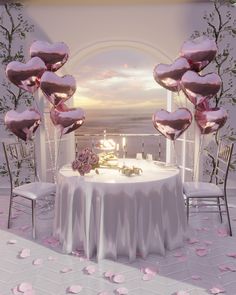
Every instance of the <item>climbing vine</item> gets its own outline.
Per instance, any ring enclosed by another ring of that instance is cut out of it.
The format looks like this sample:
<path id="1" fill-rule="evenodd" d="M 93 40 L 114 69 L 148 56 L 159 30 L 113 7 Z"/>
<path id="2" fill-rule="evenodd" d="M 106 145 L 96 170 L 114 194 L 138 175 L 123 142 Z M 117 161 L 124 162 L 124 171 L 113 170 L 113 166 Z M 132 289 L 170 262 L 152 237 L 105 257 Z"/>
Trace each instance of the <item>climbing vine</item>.
<path id="1" fill-rule="evenodd" d="M 215 0 L 213 2 L 213 8 L 211 12 L 206 12 L 203 17 L 203 19 L 206 24 L 206 29 L 203 31 L 195 31 L 191 37 L 194 38 L 204 35 L 214 39 L 218 48 L 217 54 L 213 62 L 214 70 L 221 77 L 222 85 L 220 90 L 211 102 L 212 107 L 219 107 L 224 105 L 231 106 L 231 107 L 236 105 L 236 83 L 235 79 L 236 75 L 236 64 L 235 49 L 232 45 L 235 37 L 236 37 L 236 19 L 232 15 L 232 9 L 236 9 L 231 5 L 236 3 L 236 0 L 225 1 Z M 204 167 L 204 174 L 209 175 L 209 181 L 212 182 L 216 164 L 215 151 L 220 139 L 225 139 L 231 141 L 236 141 L 236 130 L 228 123 L 226 127 L 214 133 L 214 142 L 211 142 L 205 149 L 207 157 Z M 231 169 L 236 169 L 236 159 L 232 160 Z"/>
<path id="2" fill-rule="evenodd" d="M 5 131 L 5 127 L 3 123 L 3 117 L 6 112 L 10 110 L 16 110 L 20 105 L 29 106 L 33 103 L 33 96 L 29 93 L 15 86 L 6 79 L 5 72 L 6 65 L 10 62 L 13 61 L 25 62 L 24 47 L 24 43 L 29 33 L 33 32 L 34 26 L 30 24 L 28 20 L 24 18 L 23 11 L 23 4 L 19 3 L 7 3 L 0 6 L 1 10 L 0 21 L 0 63 L 2 64 L 1 71 L 1 79 L 0 83 L 1 87 L 0 108 L 1 122 L 1 131 Z M 0 166 L 0 175 L 3 176 L 7 175 L 6 164 L 2 163 Z"/>

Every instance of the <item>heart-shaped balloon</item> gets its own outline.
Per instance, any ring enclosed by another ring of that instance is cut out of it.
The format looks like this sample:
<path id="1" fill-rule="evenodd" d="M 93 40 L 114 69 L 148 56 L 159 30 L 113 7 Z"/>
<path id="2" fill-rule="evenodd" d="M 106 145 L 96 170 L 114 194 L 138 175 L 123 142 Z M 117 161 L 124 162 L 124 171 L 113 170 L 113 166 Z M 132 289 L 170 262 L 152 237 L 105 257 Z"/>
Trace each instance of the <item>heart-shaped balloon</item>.
<path id="1" fill-rule="evenodd" d="M 201 36 L 193 40 L 186 41 L 182 46 L 180 53 L 180 56 L 185 57 L 191 65 L 191 69 L 195 70 L 196 71 L 200 71 L 204 68 L 215 58 L 217 51 L 217 46 L 215 42 L 215 41 L 210 39 L 205 36 Z"/>
<path id="2" fill-rule="evenodd" d="M 196 110 L 195 113 L 195 119 L 198 126 L 200 130 L 201 134 L 208 134 L 216 131 L 223 127 L 227 120 L 228 116 L 227 112 L 224 108 L 220 107 L 221 108 L 213 108 L 206 110 Z"/>
<path id="3" fill-rule="evenodd" d="M 61 135 L 63 134 L 67 134 L 79 128 L 84 122 L 85 118 L 85 114 L 82 108 L 68 108 L 65 104 L 61 103 L 57 108 L 53 107 L 50 112 L 50 116 L 52 121 L 54 125 L 59 125 L 59 126 L 61 130 Z"/>
<path id="4" fill-rule="evenodd" d="M 180 86 L 179 84 L 182 77 L 185 72 L 190 69 L 190 66 L 188 62 L 185 58 L 179 57 L 181 58 L 176 59 L 173 63 L 169 65 L 165 64 L 159 64 L 154 68 L 154 72 L 153 74 L 156 81 L 156 82 L 165 88 L 174 92 L 175 92 L 180 90 Z"/>
<path id="5" fill-rule="evenodd" d="M 189 127 L 192 121 L 192 115 L 190 111 L 186 108 L 180 108 L 173 112 L 169 112 L 165 110 L 158 110 L 153 116 L 152 120 L 155 128 L 163 135 L 167 138 L 174 141 L 176 139 Z"/>
<path id="6" fill-rule="evenodd" d="M 43 61 L 38 57 L 35 57 L 31 59 L 25 64 L 17 61 L 13 61 L 8 64 L 6 68 L 6 75 L 11 82 L 20 88 L 21 88 L 31 93 L 33 93 L 38 89 L 40 82 L 40 78 L 46 69 L 46 67 Z"/>
<path id="7" fill-rule="evenodd" d="M 64 65 L 67 60 L 69 56 L 69 50 L 68 46 L 64 43 L 62 42 L 58 42 L 51 44 L 47 42 L 43 41 L 37 41 L 33 42 L 30 48 L 30 56 L 33 57 L 37 56 L 38 57 L 42 59 L 45 63 L 49 71 L 56 71 Z"/>
<path id="8" fill-rule="evenodd" d="M 70 75 L 66 75 L 62 77 L 57 76 L 56 74 L 52 72 L 47 71 L 42 75 L 41 79 L 40 84 L 41 89 L 50 102 L 55 106 L 59 105 L 60 103 L 64 102 L 70 98 L 74 93 L 76 90 L 76 82 L 73 76 Z"/>
<path id="9" fill-rule="evenodd" d="M 204 100 L 209 99 L 216 95 L 220 88 L 222 84 L 221 78 L 217 74 L 213 73 L 210 73 L 203 76 L 201 76 L 197 73 L 193 71 L 188 71 L 182 76 L 181 83 L 181 87 L 183 91 L 189 100 L 196 106 L 202 103 Z"/>
<path id="10" fill-rule="evenodd" d="M 8 129 L 12 132 L 18 137 L 25 141 L 32 139 L 32 137 L 34 133 L 39 126 L 41 119 L 40 115 L 38 111 L 32 108 L 31 108 L 19 113 L 13 110 L 8 111 L 5 116 L 5 123 Z"/>

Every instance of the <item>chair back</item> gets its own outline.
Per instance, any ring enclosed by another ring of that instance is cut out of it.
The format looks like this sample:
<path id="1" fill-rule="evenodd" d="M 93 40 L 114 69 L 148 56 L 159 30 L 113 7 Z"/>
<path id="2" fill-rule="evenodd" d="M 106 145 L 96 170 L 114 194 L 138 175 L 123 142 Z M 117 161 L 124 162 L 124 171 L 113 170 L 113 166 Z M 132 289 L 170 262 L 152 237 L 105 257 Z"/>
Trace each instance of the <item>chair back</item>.
<path id="1" fill-rule="evenodd" d="M 229 169 L 230 167 L 230 163 L 234 145 L 233 143 L 227 143 L 222 140 L 219 143 L 217 154 L 217 158 L 216 162 L 215 173 L 216 184 L 219 185 L 223 185 L 225 192 L 227 183 Z"/>
<path id="2" fill-rule="evenodd" d="M 27 183 L 38 180 L 36 163 L 35 156 L 35 148 L 33 142 L 28 142 L 18 141 L 20 142 L 8 143 L 3 143 L 3 149 L 6 161 L 7 168 L 10 180 L 11 190 L 12 191 L 14 187 Z"/>

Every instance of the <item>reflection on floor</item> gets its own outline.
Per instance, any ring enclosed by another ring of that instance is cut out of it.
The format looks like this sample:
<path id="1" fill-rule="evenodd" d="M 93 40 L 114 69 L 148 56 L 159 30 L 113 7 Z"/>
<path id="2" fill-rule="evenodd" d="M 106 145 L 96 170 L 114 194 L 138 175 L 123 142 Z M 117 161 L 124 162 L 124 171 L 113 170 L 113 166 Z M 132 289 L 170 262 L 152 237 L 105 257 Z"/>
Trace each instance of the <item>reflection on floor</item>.
<path id="1" fill-rule="evenodd" d="M 219 294 L 224 293 L 230 295 L 236 295 L 236 197 L 230 199 L 231 208 L 230 208 L 234 237 L 227 237 L 226 226 L 220 224 L 217 214 L 192 214 L 190 219 L 189 240 L 185 242 L 185 247 L 174 251 L 166 253 L 166 257 L 150 255 L 146 260 L 138 259 L 131 265 L 127 259 L 121 258 L 117 261 L 103 260 L 98 263 L 86 260 L 81 253 L 76 252 L 71 255 L 60 254 L 60 246 L 56 240 L 51 237 L 53 218 L 47 214 L 40 216 L 37 221 L 37 232 L 39 237 L 37 241 L 31 241 L 31 227 L 30 218 L 22 214 L 14 214 L 13 229 L 7 231 L 6 226 L 8 197 L 0 197 L 0 295 L 14 294 L 57 295 L 65 294 L 102 295 L 110 294 L 161 295 L 170 295 L 174 294 L 183 295 Z"/>

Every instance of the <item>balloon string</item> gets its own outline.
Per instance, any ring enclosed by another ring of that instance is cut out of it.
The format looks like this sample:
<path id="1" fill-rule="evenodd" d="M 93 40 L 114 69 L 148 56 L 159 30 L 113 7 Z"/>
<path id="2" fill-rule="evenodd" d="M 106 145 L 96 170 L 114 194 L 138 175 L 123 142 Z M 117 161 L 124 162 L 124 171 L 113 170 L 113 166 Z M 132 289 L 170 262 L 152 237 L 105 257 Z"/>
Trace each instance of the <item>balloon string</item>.
<path id="1" fill-rule="evenodd" d="M 57 178 L 56 180 L 57 176 L 58 166 L 59 160 L 58 162 L 60 150 L 61 145 L 62 131 L 59 137 L 59 141 L 58 145 L 57 154 L 55 154 L 56 158 L 55 163 L 55 171 L 54 178 L 55 182 L 57 182 Z"/>
<path id="2" fill-rule="evenodd" d="M 55 159 L 56 155 L 55 156 L 53 160 L 53 156 L 52 147 L 51 145 L 49 133 L 49 129 L 48 129 L 46 120 L 47 120 L 44 115 L 44 113 L 42 113 L 39 107 L 38 102 L 36 97 L 34 95 L 34 99 L 35 107 L 38 111 L 40 113 L 40 117 L 43 118 L 44 116 L 44 125 L 46 136 L 46 140 L 48 144 L 49 150 L 50 164 L 53 175 L 54 181 L 55 179 L 55 167 L 54 163 L 55 163 L 54 159 Z"/>
<path id="3" fill-rule="evenodd" d="M 202 133 L 200 136 L 199 147 L 197 155 L 197 160 L 196 158 L 195 164 L 193 178 L 194 181 L 198 181 L 198 179 L 197 179 L 199 174 L 200 158 L 200 156 L 203 144 L 203 138 Z"/>
<path id="4" fill-rule="evenodd" d="M 172 142 L 174 154 L 174 166 L 178 167 L 177 155 L 176 150 L 176 143 L 174 139 Z"/>

